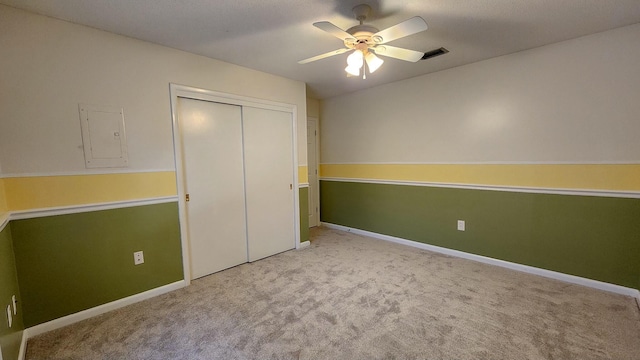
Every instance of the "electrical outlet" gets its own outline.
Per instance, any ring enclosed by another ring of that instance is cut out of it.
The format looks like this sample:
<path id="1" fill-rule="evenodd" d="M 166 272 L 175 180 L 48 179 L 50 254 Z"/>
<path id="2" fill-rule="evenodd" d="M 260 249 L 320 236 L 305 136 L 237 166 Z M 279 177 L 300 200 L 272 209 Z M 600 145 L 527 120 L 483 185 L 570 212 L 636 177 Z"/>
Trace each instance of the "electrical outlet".
<path id="1" fill-rule="evenodd" d="M 7 315 L 8 327 L 10 328 L 12 327 L 12 323 L 13 321 L 12 316 L 11 305 L 7 305 L 7 307 L 6 311 Z"/>
<path id="2" fill-rule="evenodd" d="M 457 223 L 457 230 L 460 231 L 465 231 L 465 221 L 463 220 L 458 220 Z"/>
<path id="3" fill-rule="evenodd" d="M 12 297 L 13 313 L 13 315 L 16 315 L 17 313 L 17 302 L 16 297 L 14 294 Z"/>
<path id="4" fill-rule="evenodd" d="M 144 256 L 143 251 L 136 251 L 138 252 L 134 252 L 134 265 L 144 264 Z"/>

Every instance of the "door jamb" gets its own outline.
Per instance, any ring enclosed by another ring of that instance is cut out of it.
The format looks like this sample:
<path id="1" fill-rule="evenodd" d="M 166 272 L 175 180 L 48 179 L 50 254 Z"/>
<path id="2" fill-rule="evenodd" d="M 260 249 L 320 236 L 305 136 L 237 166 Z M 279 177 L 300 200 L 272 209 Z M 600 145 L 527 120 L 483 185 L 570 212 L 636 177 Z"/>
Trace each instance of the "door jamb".
<path id="1" fill-rule="evenodd" d="M 314 226 L 320 226 L 320 210 L 319 187 L 319 178 L 320 156 L 319 152 L 320 148 L 319 118 L 312 116 L 307 116 L 307 125 L 309 120 L 313 120 L 315 123 L 315 162 L 316 170 L 318 171 L 315 177 L 314 189 L 316 189 L 312 195 L 314 198 L 317 209 L 316 220 L 315 224 L 311 224 Z"/>

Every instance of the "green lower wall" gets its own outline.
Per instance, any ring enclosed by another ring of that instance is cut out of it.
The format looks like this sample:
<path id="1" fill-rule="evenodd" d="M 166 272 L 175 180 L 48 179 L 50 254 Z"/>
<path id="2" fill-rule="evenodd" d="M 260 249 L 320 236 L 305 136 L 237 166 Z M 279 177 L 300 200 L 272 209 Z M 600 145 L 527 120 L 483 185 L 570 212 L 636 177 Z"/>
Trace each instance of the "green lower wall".
<path id="1" fill-rule="evenodd" d="M 640 199 L 526 193 L 347 182 L 321 181 L 321 221 L 364 230 L 550 270 L 634 288 L 640 289 Z M 456 229 L 457 220 L 466 220 L 466 232 L 461 232 Z"/>
<path id="2" fill-rule="evenodd" d="M 183 279 L 180 234 L 177 202 L 161 204 L 12 221 L 0 235 L 0 302 L 18 292 L 18 280 L 22 297 L 20 302 L 25 309 L 23 326 L 22 312 L 19 318 L 19 326 L 13 328 L 11 332 L 0 330 L 0 341 L 3 350 L 4 360 L 13 359 L 19 349 L 20 335 L 17 341 L 17 346 L 4 344 L 14 340 L 16 331 L 97 306 Z M 309 241 L 308 206 L 308 188 L 299 188 L 300 210 L 300 242 Z M 144 250 L 145 263 L 138 266 L 133 265 L 133 252 Z"/>
<path id="3" fill-rule="evenodd" d="M 0 345 L 3 360 L 17 360 L 21 343 L 24 328 L 22 314 L 22 309 L 23 305 L 19 290 L 12 238 L 11 225 L 7 225 L 0 233 Z M 13 323 L 11 328 L 9 328 L 6 320 L 6 306 L 12 304 L 12 296 L 15 295 L 18 303 L 16 316 L 13 319 Z"/>
<path id="4" fill-rule="evenodd" d="M 12 221 L 11 225 L 18 278 L 23 302 L 25 327 L 31 327 L 61 317 L 184 279 L 183 272 L 177 202 L 160 204 Z M 133 265 L 133 252 L 143 250 L 145 263 L 137 266 Z"/>
<path id="5" fill-rule="evenodd" d="M 303 242 L 309 240 L 309 204 L 308 187 L 299 188 L 299 202 L 300 224 L 300 242 Z"/>

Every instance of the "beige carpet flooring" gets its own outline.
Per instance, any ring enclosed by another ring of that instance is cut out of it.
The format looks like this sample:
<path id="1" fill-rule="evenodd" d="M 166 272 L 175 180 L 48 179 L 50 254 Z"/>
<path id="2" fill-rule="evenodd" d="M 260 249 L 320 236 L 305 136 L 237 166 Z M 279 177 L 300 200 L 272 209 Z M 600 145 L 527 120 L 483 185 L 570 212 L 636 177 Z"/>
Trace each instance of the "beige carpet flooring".
<path id="1" fill-rule="evenodd" d="M 300 251 L 290 251 L 250 264 L 246 264 L 194 281 L 191 286 L 48 333 L 28 340 L 27 359 L 437 359 L 640 359 L 640 312 L 634 298 L 605 292 L 360 236 L 351 233 L 321 228 L 312 230 L 312 246 Z"/>

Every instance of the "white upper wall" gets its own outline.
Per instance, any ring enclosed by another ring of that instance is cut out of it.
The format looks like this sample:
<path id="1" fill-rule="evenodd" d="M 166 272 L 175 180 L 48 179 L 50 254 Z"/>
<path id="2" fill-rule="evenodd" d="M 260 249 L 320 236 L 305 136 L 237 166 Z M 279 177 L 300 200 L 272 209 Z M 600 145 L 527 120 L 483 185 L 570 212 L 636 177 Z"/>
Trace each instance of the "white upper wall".
<path id="1" fill-rule="evenodd" d="M 509 55 L 325 100 L 321 107 L 321 163 L 390 163 L 399 162 L 422 163 L 490 162 L 577 163 L 640 163 L 640 24 L 629 26 Z"/>
<path id="2" fill-rule="evenodd" d="M 291 80 L 157 45 L 34 14 L 0 5 L 0 158 L 4 175 L 90 172 L 85 169 L 78 105 L 82 103 L 124 108 L 129 156 L 129 167 L 118 171 L 175 170 L 174 162 L 169 87 L 172 83 L 297 105 L 298 125 L 298 158 L 301 165 L 306 164 L 306 92 L 304 83 Z"/>

